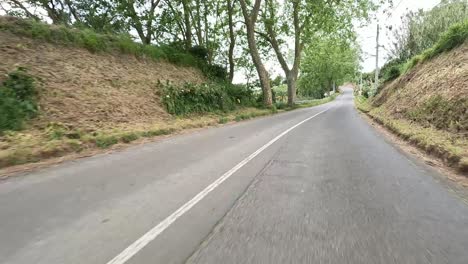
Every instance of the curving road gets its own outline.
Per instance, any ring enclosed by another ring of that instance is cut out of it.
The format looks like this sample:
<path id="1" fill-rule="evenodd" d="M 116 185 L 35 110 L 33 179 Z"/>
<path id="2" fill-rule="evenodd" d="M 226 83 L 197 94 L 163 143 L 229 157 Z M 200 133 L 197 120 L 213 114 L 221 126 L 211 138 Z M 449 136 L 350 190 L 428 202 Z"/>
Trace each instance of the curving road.
<path id="1" fill-rule="evenodd" d="M 353 107 L 352 90 L 345 88 L 344 94 L 328 104 L 169 138 L 162 141 L 132 147 L 120 152 L 67 162 L 54 167 L 0 181 L 0 263 L 17 264 L 87 263 L 91 264 L 158 263 L 436 263 L 468 264 L 468 192 L 451 185 L 444 177 L 418 161 L 402 153 L 387 142 L 362 119 Z"/>

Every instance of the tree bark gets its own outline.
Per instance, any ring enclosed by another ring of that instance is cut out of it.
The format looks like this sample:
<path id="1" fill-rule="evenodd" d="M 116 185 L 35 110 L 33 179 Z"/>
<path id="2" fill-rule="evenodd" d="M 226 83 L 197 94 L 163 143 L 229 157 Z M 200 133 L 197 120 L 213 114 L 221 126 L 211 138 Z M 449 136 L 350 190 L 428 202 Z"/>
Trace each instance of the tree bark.
<path id="1" fill-rule="evenodd" d="M 269 24 L 265 21 L 265 26 L 267 30 L 267 36 L 263 35 L 266 40 L 270 43 L 285 74 L 287 80 L 288 90 L 288 105 L 293 106 L 295 102 L 296 98 L 296 87 L 299 70 L 301 59 L 301 55 L 303 47 L 303 43 L 301 42 L 301 38 L 302 28 L 300 27 L 299 14 L 299 4 L 300 4 L 298 0 L 293 0 L 293 19 L 295 39 L 294 52 L 294 62 L 292 68 L 289 67 L 282 53 L 277 39 L 277 35 L 273 27 L 273 25 Z M 271 5 L 266 7 L 268 8 L 270 18 L 274 18 L 275 14 L 272 3 L 266 3 Z"/>
<path id="2" fill-rule="evenodd" d="M 230 40 L 228 53 L 229 67 L 229 80 L 231 84 L 233 82 L 235 66 L 234 58 L 235 38 L 234 27 L 233 16 L 234 6 L 232 0 L 227 0 L 227 4 L 228 8 L 227 7 L 228 15 L 229 36 Z"/>
<path id="3" fill-rule="evenodd" d="M 240 0 L 241 7 L 242 11 L 246 24 L 247 37 L 249 49 L 251 56 L 259 77 L 262 88 L 264 105 L 268 107 L 272 105 L 272 96 L 270 84 L 269 75 L 262 61 L 258 50 L 257 45 L 255 38 L 255 25 L 258 15 L 260 7 L 261 0 L 256 0 L 253 8 L 250 14 L 247 9 L 247 5 L 245 0 Z"/>
<path id="4" fill-rule="evenodd" d="M 184 14 L 185 32 L 185 44 L 187 49 L 191 48 L 192 46 L 192 31 L 191 26 L 190 13 L 189 0 L 182 0 L 183 10 Z"/>

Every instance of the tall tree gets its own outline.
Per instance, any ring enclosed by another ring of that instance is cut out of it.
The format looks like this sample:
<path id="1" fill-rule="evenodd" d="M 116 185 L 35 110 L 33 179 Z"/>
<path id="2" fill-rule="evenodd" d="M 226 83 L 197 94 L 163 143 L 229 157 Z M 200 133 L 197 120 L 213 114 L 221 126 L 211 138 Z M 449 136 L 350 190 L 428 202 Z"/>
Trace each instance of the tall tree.
<path id="1" fill-rule="evenodd" d="M 326 92 L 331 92 L 334 83 L 339 85 L 347 79 L 352 79 L 359 66 L 359 51 L 355 38 L 351 38 L 334 34 L 326 34 L 314 39 L 309 44 L 305 49 L 303 61 L 301 69 L 301 75 L 298 81 L 298 90 L 304 96 L 316 98 L 322 98 Z"/>
<path id="2" fill-rule="evenodd" d="M 235 65 L 234 58 L 234 47 L 235 49 L 236 39 L 234 29 L 234 19 L 233 21 L 234 13 L 234 6 L 235 8 L 234 1 L 236 0 L 227 0 L 227 12 L 228 18 L 229 40 L 228 58 L 229 66 L 229 81 L 232 83 L 234 76 Z"/>
<path id="3" fill-rule="evenodd" d="M 351 32 L 353 27 L 352 22 L 352 18 L 358 18 L 367 17 L 367 11 L 371 8 L 372 4 L 370 0 L 319 0 L 315 1 L 299 0 L 293 0 L 284 2 L 275 0 L 266 0 L 265 10 L 263 17 L 265 32 L 256 32 L 269 42 L 275 53 L 278 61 L 282 68 L 286 77 L 288 86 L 288 104 L 293 106 L 296 95 L 296 85 L 304 47 L 314 36 L 318 32 L 346 31 Z M 292 65 L 288 64 L 286 54 L 287 50 L 282 49 L 282 44 L 287 43 L 288 38 L 294 39 Z M 292 20 L 292 28 L 290 25 Z"/>
<path id="4" fill-rule="evenodd" d="M 257 43 L 255 36 L 255 30 L 256 24 L 261 6 L 261 0 L 255 0 L 253 8 L 249 12 L 249 9 L 245 0 L 239 0 L 244 18 L 246 27 L 247 39 L 250 54 L 258 74 L 263 93 L 263 102 L 265 106 L 272 106 L 272 96 L 269 75 L 263 63 L 258 50 Z"/>
<path id="5" fill-rule="evenodd" d="M 150 0 L 149 2 L 145 0 L 117 0 L 119 5 L 118 4 L 118 9 L 124 17 L 128 19 L 131 27 L 134 28 L 143 44 L 151 44 L 153 37 L 155 28 L 153 25 L 156 15 L 156 10 L 161 0 Z"/>
<path id="6" fill-rule="evenodd" d="M 183 12 L 185 28 L 185 45 L 187 49 L 191 48 L 192 46 L 192 25 L 190 17 L 191 10 L 190 1 L 188 0 L 182 0 Z"/>

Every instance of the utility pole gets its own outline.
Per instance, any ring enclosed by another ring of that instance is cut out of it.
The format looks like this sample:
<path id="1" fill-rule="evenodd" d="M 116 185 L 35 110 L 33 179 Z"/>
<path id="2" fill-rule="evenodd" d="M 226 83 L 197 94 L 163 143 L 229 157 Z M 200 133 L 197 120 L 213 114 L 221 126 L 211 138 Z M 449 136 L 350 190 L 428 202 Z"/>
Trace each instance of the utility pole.
<path id="1" fill-rule="evenodd" d="M 377 92 L 379 79 L 379 65 L 378 67 L 379 59 L 379 23 L 377 20 L 377 26 L 376 43 L 376 61 L 375 72 L 375 76 L 374 91 Z"/>
<path id="2" fill-rule="evenodd" d="M 363 87 L 362 70 L 360 73 L 360 78 L 359 91 L 360 96 L 361 95 Z"/>

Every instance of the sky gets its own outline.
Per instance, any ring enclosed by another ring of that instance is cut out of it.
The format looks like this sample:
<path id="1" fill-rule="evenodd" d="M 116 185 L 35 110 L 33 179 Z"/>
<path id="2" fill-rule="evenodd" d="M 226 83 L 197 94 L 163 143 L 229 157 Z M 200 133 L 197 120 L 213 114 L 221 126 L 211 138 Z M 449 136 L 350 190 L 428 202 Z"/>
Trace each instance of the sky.
<path id="1" fill-rule="evenodd" d="M 409 11 L 415 11 L 419 9 L 427 10 L 432 8 L 438 4 L 441 0 L 394 0 L 394 7 L 391 13 L 392 14 L 389 18 L 387 14 L 383 14 L 381 9 L 377 14 L 378 19 L 379 17 L 380 31 L 379 43 L 385 47 L 379 49 L 379 68 L 386 62 L 387 54 L 387 50 L 391 43 L 391 32 L 385 27 L 390 25 L 394 28 L 399 28 L 401 24 L 401 16 L 402 16 Z M 358 41 L 361 46 L 363 53 L 363 61 L 361 64 L 364 72 L 369 72 L 375 69 L 376 60 L 375 56 L 376 50 L 376 42 L 377 20 L 373 19 L 369 24 L 364 27 L 357 29 L 358 37 Z"/>

